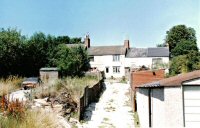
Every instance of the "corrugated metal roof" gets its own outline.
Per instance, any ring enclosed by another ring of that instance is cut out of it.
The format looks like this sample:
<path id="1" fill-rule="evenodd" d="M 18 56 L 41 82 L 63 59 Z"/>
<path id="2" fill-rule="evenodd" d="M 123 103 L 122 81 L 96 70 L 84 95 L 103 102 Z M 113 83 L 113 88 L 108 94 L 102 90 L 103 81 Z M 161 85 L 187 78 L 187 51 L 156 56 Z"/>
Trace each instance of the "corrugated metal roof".
<path id="1" fill-rule="evenodd" d="M 147 57 L 169 57 L 169 48 L 165 47 L 158 47 L 156 48 L 148 48 L 147 55 Z"/>
<path id="2" fill-rule="evenodd" d="M 94 46 L 96 47 L 92 47 L 88 48 L 88 54 L 91 55 L 125 55 L 126 49 L 124 46 Z"/>
<path id="3" fill-rule="evenodd" d="M 40 71 L 58 71 L 58 68 L 54 67 L 50 68 L 41 68 Z"/>
<path id="4" fill-rule="evenodd" d="M 153 82 L 146 84 L 142 85 L 142 87 L 160 87 L 160 85 L 159 81 L 155 81 L 157 82 Z"/>

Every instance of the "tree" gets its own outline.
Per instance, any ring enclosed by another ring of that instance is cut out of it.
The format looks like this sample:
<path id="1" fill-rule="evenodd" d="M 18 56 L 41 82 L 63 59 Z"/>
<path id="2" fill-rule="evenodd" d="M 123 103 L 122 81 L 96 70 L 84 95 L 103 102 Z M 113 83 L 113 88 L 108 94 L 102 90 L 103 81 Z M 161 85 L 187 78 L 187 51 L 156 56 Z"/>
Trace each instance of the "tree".
<path id="1" fill-rule="evenodd" d="M 56 42 L 58 42 L 60 44 L 79 44 L 84 42 L 81 42 L 81 38 L 76 38 L 78 37 L 71 38 L 67 36 L 60 36 L 56 37 Z"/>
<path id="2" fill-rule="evenodd" d="M 85 48 L 81 47 L 81 46 L 69 48 L 64 44 L 60 44 L 55 51 L 55 55 L 52 59 L 53 64 L 57 66 L 60 69 L 62 76 L 82 76 L 84 72 L 85 71 L 86 71 L 90 68 L 88 56 L 86 51 Z"/>
<path id="3" fill-rule="evenodd" d="M 77 44 L 82 43 L 80 38 L 71 38 L 67 36 L 60 36 L 56 37 L 51 35 L 45 35 L 44 33 L 40 32 L 34 34 L 29 38 L 22 35 L 20 31 L 11 28 L 5 29 L 1 28 L 0 31 L 0 75 L 5 77 L 10 75 L 31 76 L 39 76 L 39 69 L 42 67 L 52 67 L 56 66 L 60 67 L 61 71 L 64 75 L 71 75 L 75 76 L 76 75 L 80 76 L 85 71 L 89 69 L 88 62 L 88 57 L 85 49 L 81 47 L 74 48 L 70 49 L 67 48 L 66 43 L 70 44 L 71 43 L 75 43 Z"/>
<path id="4" fill-rule="evenodd" d="M 184 25 L 177 25 L 173 27 L 168 31 L 165 33 L 167 33 L 165 41 L 166 42 L 164 43 L 169 45 L 169 48 L 170 52 L 175 48 L 177 44 L 181 42 L 183 40 L 185 40 L 196 43 L 196 41 L 195 30 L 193 28 L 187 27 Z"/>
<path id="5" fill-rule="evenodd" d="M 175 48 L 177 44 L 183 40 L 187 40 L 193 42 L 197 43 L 196 42 L 195 30 L 193 28 L 187 27 L 184 25 L 177 25 L 173 27 L 168 31 L 165 33 L 167 33 L 165 41 L 165 44 L 168 44 L 169 46 L 170 51 Z"/>
<path id="6" fill-rule="evenodd" d="M 176 46 L 175 48 L 171 50 L 172 55 L 175 56 L 184 55 L 190 53 L 192 51 L 196 51 L 197 53 L 198 49 L 196 42 L 192 42 L 188 40 L 181 40 Z"/>
<path id="7" fill-rule="evenodd" d="M 190 51 L 190 53 L 184 55 L 180 55 L 176 57 L 172 58 L 170 66 L 170 75 L 172 75 L 172 76 L 177 74 L 189 72 L 195 70 L 200 69 L 200 57 L 199 52 L 195 51 Z"/>
<path id="8" fill-rule="evenodd" d="M 25 49 L 26 54 L 24 56 L 25 60 L 24 63 L 26 64 L 25 67 L 28 72 L 26 72 L 26 75 L 30 76 L 31 75 L 37 76 L 39 74 L 39 70 L 41 67 L 45 67 L 48 63 L 48 55 L 47 57 L 48 49 L 48 44 L 45 33 L 40 32 L 38 33 L 36 33 L 32 36 L 31 36 L 26 45 L 26 51 Z"/>
<path id="9" fill-rule="evenodd" d="M 16 29 L 13 29 L 9 28 L 7 29 L 1 29 L 0 32 L 0 68 L 0 74 L 1 76 L 12 75 L 21 74 L 21 66 L 22 68 L 21 61 L 22 57 L 23 53 L 22 53 L 24 46 L 23 48 L 23 43 L 26 42 L 26 37 L 21 35 L 21 32 Z"/>

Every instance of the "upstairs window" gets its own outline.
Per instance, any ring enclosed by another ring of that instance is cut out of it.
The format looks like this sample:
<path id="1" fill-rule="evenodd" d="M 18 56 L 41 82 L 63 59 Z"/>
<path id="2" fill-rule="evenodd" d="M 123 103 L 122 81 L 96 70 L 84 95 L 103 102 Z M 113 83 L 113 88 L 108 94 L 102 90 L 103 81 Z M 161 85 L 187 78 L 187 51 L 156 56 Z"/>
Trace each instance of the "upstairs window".
<path id="1" fill-rule="evenodd" d="M 120 66 L 113 66 L 113 73 L 120 73 Z"/>
<path id="2" fill-rule="evenodd" d="M 114 62 L 119 61 L 120 61 L 120 55 L 113 55 L 113 61 L 116 61 Z"/>

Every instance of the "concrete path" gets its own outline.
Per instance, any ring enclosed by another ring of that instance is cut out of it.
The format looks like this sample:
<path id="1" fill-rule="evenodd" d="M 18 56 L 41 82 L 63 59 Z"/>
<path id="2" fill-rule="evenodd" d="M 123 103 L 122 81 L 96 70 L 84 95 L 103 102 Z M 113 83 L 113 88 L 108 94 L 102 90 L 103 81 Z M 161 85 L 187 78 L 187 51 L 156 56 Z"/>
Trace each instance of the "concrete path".
<path id="1" fill-rule="evenodd" d="M 94 103 L 89 106 L 85 114 L 85 120 L 87 121 L 80 126 L 78 127 L 87 128 L 133 128 L 134 126 L 134 119 L 131 107 L 130 106 L 129 86 L 128 84 L 116 83 L 110 84 L 112 83 L 106 82 L 106 89 L 100 99 L 98 103 Z"/>

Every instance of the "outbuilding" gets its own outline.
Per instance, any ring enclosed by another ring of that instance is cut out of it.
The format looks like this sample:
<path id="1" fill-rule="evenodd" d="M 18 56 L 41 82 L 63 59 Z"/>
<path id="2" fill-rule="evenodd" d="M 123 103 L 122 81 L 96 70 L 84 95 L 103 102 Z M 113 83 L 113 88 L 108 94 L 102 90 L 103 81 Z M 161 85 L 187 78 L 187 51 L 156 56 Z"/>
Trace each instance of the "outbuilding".
<path id="1" fill-rule="evenodd" d="M 188 73 L 182 74 L 172 77 L 144 84 L 136 87 L 136 92 L 137 110 L 141 127 L 199 127 L 200 125 L 200 70 L 199 70 Z"/>
<path id="2" fill-rule="evenodd" d="M 58 68 L 53 67 L 51 68 L 41 68 L 40 71 L 40 78 L 42 81 L 46 81 L 58 79 L 59 77 L 59 75 Z"/>

